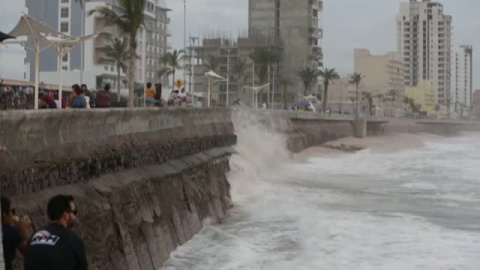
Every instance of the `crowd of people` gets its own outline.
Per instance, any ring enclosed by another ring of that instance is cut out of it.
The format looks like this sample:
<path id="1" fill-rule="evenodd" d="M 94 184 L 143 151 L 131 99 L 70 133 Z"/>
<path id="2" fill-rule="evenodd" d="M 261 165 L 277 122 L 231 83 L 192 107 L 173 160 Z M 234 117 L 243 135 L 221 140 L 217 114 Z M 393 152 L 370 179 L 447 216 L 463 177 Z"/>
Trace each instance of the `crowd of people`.
<path id="1" fill-rule="evenodd" d="M 83 241 L 72 229 L 77 222 L 78 212 L 72 196 L 68 195 L 56 195 L 49 200 L 47 207 L 47 214 L 50 220 L 50 224 L 29 236 L 28 229 L 31 225 L 28 217 L 24 217 L 20 218 L 16 216 L 16 211 L 10 199 L 2 196 L 1 201 L 2 221 L 3 245 L 5 268 L 7 270 L 13 270 L 17 250 L 24 256 L 24 270 L 84 270 L 88 269 L 88 265 L 85 245 Z"/>
<path id="2" fill-rule="evenodd" d="M 84 109 L 95 108 L 110 108 L 111 106 L 110 88 L 111 88 L 109 84 L 105 85 L 104 89 L 94 94 L 88 89 L 87 85 L 83 84 L 81 86 L 77 84 L 72 85 L 72 92 L 69 97 L 68 100 L 62 97 L 61 104 L 62 108 Z M 59 108 L 60 104 L 58 94 L 54 94 L 52 91 L 47 94 L 41 93 L 39 95 L 39 108 L 44 109 L 52 109 Z"/>
<path id="3" fill-rule="evenodd" d="M 171 92 L 167 100 L 163 99 L 162 95 L 160 90 L 157 91 L 152 85 L 151 83 L 147 83 L 147 88 L 145 91 L 145 102 L 147 107 L 185 107 L 190 101 L 184 87 L 180 91 L 176 90 Z"/>

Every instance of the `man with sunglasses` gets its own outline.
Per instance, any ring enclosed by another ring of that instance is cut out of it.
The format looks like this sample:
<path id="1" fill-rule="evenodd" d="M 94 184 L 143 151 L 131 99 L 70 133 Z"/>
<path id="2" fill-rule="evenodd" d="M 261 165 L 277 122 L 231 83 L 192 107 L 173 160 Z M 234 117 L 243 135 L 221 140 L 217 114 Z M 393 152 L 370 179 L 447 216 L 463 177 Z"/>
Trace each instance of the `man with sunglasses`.
<path id="1" fill-rule="evenodd" d="M 11 200 L 8 198 L 2 196 L 1 199 L 2 223 L 3 250 L 4 254 L 5 270 L 13 270 L 13 262 L 15 258 L 16 248 L 23 254 L 25 253 L 28 241 L 28 228 L 29 224 L 27 219 L 18 220 L 15 216 L 15 210 L 12 206 Z"/>
<path id="2" fill-rule="evenodd" d="M 83 240 L 71 229 L 77 223 L 77 212 L 73 197 L 68 195 L 58 195 L 51 198 L 48 204 L 47 211 L 51 224 L 43 229 L 35 233 L 30 239 L 25 259 L 25 270 L 82 270 L 88 269 L 85 247 Z"/>

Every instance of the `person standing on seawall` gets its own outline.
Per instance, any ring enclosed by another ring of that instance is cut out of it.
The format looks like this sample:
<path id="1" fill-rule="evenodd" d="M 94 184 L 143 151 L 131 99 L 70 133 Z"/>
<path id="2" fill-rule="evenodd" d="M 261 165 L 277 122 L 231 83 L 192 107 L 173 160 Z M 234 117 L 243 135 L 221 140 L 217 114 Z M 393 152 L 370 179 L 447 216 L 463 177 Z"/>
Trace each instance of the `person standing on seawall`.
<path id="1" fill-rule="evenodd" d="M 27 247 L 28 237 L 28 228 L 29 224 L 27 219 L 18 220 L 18 218 L 14 216 L 15 214 L 15 209 L 12 208 L 10 199 L 2 196 L 1 199 L 2 223 L 2 237 L 5 267 L 5 270 L 13 270 L 13 262 L 15 258 L 16 248 L 24 255 Z M 11 225 L 17 222 L 16 227 Z"/>
<path id="2" fill-rule="evenodd" d="M 73 197 L 68 195 L 58 195 L 51 198 L 48 204 L 47 210 L 48 216 L 52 223 L 43 229 L 34 233 L 29 242 L 25 258 L 25 270 L 84 270 L 88 269 L 85 247 L 83 240 L 71 229 L 77 223 L 77 212 Z"/>

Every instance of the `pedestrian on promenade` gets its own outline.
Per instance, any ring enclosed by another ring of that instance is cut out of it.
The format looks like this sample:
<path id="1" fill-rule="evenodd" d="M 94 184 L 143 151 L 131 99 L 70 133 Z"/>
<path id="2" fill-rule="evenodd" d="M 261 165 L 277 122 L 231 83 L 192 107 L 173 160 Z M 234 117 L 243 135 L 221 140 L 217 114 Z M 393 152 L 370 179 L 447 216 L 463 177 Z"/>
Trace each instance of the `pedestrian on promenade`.
<path id="1" fill-rule="evenodd" d="M 110 108 L 111 106 L 111 100 L 109 90 L 110 92 L 110 84 L 106 84 L 103 91 L 99 91 L 96 96 L 96 107 L 99 108 Z"/>
<path id="2" fill-rule="evenodd" d="M 155 88 L 153 88 L 151 83 L 149 81 L 146 86 L 147 88 L 145 92 L 145 99 L 147 107 L 154 107 L 155 103 L 155 98 L 156 92 Z"/>
<path id="3" fill-rule="evenodd" d="M 74 98 L 73 98 L 71 107 L 76 109 L 87 108 L 87 103 L 83 91 L 78 84 L 76 84 L 72 86 L 72 88 L 75 94 Z"/>
<path id="4" fill-rule="evenodd" d="M 87 106 L 87 108 L 91 108 L 91 107 L 93 100 L 93 94 L 88 88 L 86 84 L 82 84 L 81 87 L 81 88 L 84 94 L 86 100 Z"/>
<path id="5" fill-rule="evenodd" d="M 13 270 L 13 264 L 15 257 L 16 250 L 18 250 L 24 255 L 27 247 L 28 239 L 28 228 L 29 224 L 28 219 L 23 219 L 19 220 L 15 215 L 15 210 L 12 206 L 11 200 L 8 198 L 2 196 L 1 199 L 2 223 L 3 252 L 4 254 L 5 270 Z"/>
<path id="6" fill-rule="evenodd" d="M 31 238 L 29 242 L 25 259 L 25 270 L 84 270 L 88 269 L 85 245 L 83 241 L 72 229 L 77 221 L 77 210 L 72 196 L 66 195 L 58 195 L 51 198 L 48 204 L 47 210 L 48 216 L 52 223 L 34 234 Z"/>

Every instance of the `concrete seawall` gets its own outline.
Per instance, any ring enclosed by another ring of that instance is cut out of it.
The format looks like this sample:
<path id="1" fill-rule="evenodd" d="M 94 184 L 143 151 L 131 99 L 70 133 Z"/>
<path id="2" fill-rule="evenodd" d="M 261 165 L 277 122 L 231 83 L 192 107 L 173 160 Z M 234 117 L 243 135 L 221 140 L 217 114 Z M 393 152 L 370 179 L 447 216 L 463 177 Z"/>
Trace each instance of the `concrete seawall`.
<path id="1" fill-rule="evenodd" d="M 82 223 L 76 228 L 85 240 L 91 269 L 158 269 L 177 246 L 184 243 L 200 230 L 204 219 L 221 220 L 231 206 L 228 182 L 226 176 L 229 166 L 228 158 L 233 152 L 232 146 L 236 144 L 236 138 L 231 120 L 231 112 L 224 109 L 164 110 L 121 110 L 50 111 L 28 112 L 24 111 L 4 112 L 0 114 L 0 143 L 10 150 L 0 156 L 0 189 L 3 195 L 10 195 L 19 214 L 29 216 L 32 221 L 32 231 L 47 224 L 45 210 L 48 199 L 55 194 L 63 193 L 75 195 Z"/>
<path id="2" fill-rule="evenodd" d="M 282 133 L 286 136 L 288 149 L 293 152 L 299 152 L 309 147 L 322 144 L 329 141 L 351 136 L 372 136 L 385 135 L 399 133 L 430 133 L 445 136 L 451 136 L 456 135 L 461 132 L 476 132 L 480 131 L 480 123 L 471 122 L 451 121 L 418 120 L 410 119 L 368 119 L 356 126 L 353 117 L 346 116 L 340 117 L 324 117 L 318 114 L 300 111 L 277 111 L 266 110 L 255 112 L 261 121 L 272 131 Z M 366 129 L 359 131 L 355 128 Z"/>
<path id="3" fill-rule="evenodd" d="M 18 212 L 29 216 L 32 221 L 32 230 L 38 229 L 48 223 L 45 210 L 48 199 L 55 194 L 63 193 L 75 195 L 82 223 L 76 228 L 85 240 L 91 269 L 113 270 L 122 269 L 159 269 L 173 250 L 193 237 L 202 227 L 202 223 L 207 219 L 220 221 L 232 205 L 226 173 L 229 169 L 229 159 L 237 140 L 232 120 L 232 112 L 225 109 L 152 110 L 144 109 L 120 109 L 116 110 L 69 110 L 0 112 L 0 144 L 8 147 L 8 152 L 0 156 L 0 192 L 11 197 Z M 288 150 L 295 152 L 336 139 L 355 135 L 353 119 L 346 117 L 326 118 L 314 113 L 303 112 L 259 110 L 252 113 L 271 131 L 285 134 Z M 480 131 L 478 123 L 441 121 L 387 120 L 372 120 L 364 122 L 362 133 L 370 136 L 397 133 L 410 133 L 427 132 L 442 135 L 453 135 L 461 131 Z"/>

